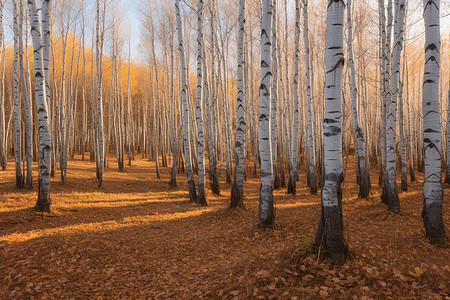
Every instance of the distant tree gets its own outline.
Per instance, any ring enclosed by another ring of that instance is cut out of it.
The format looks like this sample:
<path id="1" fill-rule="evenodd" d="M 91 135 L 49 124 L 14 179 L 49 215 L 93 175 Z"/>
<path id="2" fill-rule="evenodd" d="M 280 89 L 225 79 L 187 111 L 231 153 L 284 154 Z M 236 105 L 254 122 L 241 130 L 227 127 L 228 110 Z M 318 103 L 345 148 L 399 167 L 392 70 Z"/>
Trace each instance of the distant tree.
<path id="1" fill-rule="evenodd" d="M 185 162 L 187 177 L 190 199 L 192 202 L 196 202 L 197 196 L 196 189 L 193 174 L 191 163 L 190 131 L 189 120 L 189 111 L 187 101 L 187 77 L 186 70 L 185 55 L 183 41 L 182 26 L 180 12 L 180 4 L 179 0 L 176 0 L 175 7 L 176 13 L 178 40 L 178 46 L 180 59 L 181 69 L 181 95 L 183 110 L 183 138 L 184 142 Z"/>
<path id="2" fill-rule="evenodd" d="M 357 180 L 360 186 L 359 197 L 364 198 L 368 197 L 370 189 L 369 167 L 366 150 L 366 144 L 365 135 L 363 129 L 360 127 L 358 113 L 358 96 L 356 82 L 356 73 L 354 64 L 353 49 L 353 39 L 352 41 L 353 33 L 352 21 L 351 4 L 351 0 L 347 0 L 347 13 L 348 35 L 348 41 L 347 45 L 348 53 L 348 61 L 350 69 L 351 79 L 350 85 L 351 87 L 352 111 L 353 129 L 354 142 L 355 146 Z"/>
<path id="3" fill-rule="evenodd" d="M 288 184 L 288 192 L 295 195 L 296 191 L 296 183 L 298 175 L 298 155 L 299 145 L 298 138 L 299 116 L 299 107 L 298 90 L 299 84 L 298 80 L 299 66 L 299 56 L 300 48 L 299 50 L 300 30 L 300 7 L 299 0 L 295 0 L 295 36 L 294 69 L 293 102 L 294 112 L 294 116 L 292 128 L 292 138 L 291 153 L 290 172 Z"/>

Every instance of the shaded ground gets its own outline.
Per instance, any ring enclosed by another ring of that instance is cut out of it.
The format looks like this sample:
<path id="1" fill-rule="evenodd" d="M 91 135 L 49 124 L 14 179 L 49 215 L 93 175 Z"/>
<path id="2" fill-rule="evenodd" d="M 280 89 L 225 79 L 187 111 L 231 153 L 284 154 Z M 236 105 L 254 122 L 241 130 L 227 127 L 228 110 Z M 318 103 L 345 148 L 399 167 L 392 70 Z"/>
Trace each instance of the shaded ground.
<path id="1" fill-rule="evenodd" d="M 220 178 L 222 196 L 214 196 L 207 191 L 208 207 L 200 207 L 189 203 L 185 174 L 179 174 L 179 187 L 175 189 L 168 188 L 170 168 L 161 168 L 161 180 L 156 179 L 154 163 L 138 159 L 122 173 L 116 171 L 113 157 L 105 174 L 103 188 L 98 191 L 95 176 L 95 164 L 77 159 L 68 163 L 67 183 L 62 184 L 57 176 L 52 182 L 53 214 L 42 214 L 32 211 L 36 198 L 36 179 L 32 191 L 14 189 L 14 174 L 11 163 L 8 171 L 0 173 L 0 299 L 29 299 L 152 298 L 156 299 L 175 298 L 272 298 L 276 299 L 333 298 L 449 298 L 450 250 L 433 247 L 425 241 L 421 217 L 422 201 L 421 182 L 409 184 L 409 192 L 401 194 L 401 214 L 390 214 L 379 200 L 380 189 L 374 185 L 369 200 L 357 200 L 353 159 L 349 159 L 344 188 L 344 214 L 346 238 L 353 255 L 344 266 L 332 267 L 325 258 L 318 260 L 311 248 L 320 212 L 320 196 L 309 195 L 302 172 L 296 196 L 286 195 L 284 189 L 274 193 L 276 212 L 276 229 L 262 230 L 257 228 L 259 180 L 250 175 L 245 185 L 245 210 L 228 211 L 230 185 L 225 184 L 224 175 Z M 449 235 L 449 191 L 447 187 L 444 202 L 444 220 Z M 377 183 L 377 173 L 372 173 L 372 183 Z"/>

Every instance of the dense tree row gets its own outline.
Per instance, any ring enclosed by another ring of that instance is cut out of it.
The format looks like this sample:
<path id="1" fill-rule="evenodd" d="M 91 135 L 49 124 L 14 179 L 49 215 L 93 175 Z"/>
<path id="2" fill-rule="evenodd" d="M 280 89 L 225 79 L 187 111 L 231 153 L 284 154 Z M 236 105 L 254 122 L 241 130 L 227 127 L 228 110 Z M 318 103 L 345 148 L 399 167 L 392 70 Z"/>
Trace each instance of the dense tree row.
<path id="1" fill-rule="evenodd" d="M 441 42 L 439 0 L 423 0 L 422 16 L 405 0 L 379 0 L 374 8 L 365 3 L 339 0 L 320 1 L 296 0 L 292 4 L 285 0 L 254 0 L 147 1 L 141 5 L 142 49 L 132 49 L 124 13 L 120 10 L 118 1 L 99 0 L 61 1 L 4 0 L 1 4 L 0 27 L 2 69 L 0 107 L 0 157 L 3 170 L 7 167 L 8 158 L 15 156 L 16 187 L 32 188 L 32 160 L 39 162 L 39 193 L 36 209 L 50 212 L 50 176 L 54 176 L 58 165 L 63 183 L 71 176 L 66 162 L 77 154 L 96 162 L 98 185 L 102 187 L 104 170 L 116 163 L 108 160 L 108 153 L 115 153 L 118 171 L 123 171 L 138 154 L 156 163 L 156 178 L 160 179 L 160 167 L 171 167 L 170 186 L 177 186 L 179 172 L 186 172 L 190 201 L 206 206 L 207 174 L 213 194 L 230 188 L 230 208 L 245 206 L 244 182 L 248 176 L 261 176 L 259 226 L 272 227 L 275 222 L 273 190 L 282 188 L 295 195 L 300 167 L 305 166 L 308 187 L 313 195 L 321 187 L 322 211 L 315 245 L 325 247 L 334 262 L 342 263 L 347 255 L 342 212 L 342 186 L 347 164 L 342 162 L 354 153 L 360 199 L 370 196 L 370 169 L 379 168 L 379 183 L 382 188 L 381 201 L 394 213 L 401 208 L 397 183 L 397 167 L 401 168 L 401 191 L 407 191 L 408 167 L 411 181 L 416 181 L 416 171 L 424 173 L 423 193 L 424 197 L 423 216 L 427 237 L 432 243 L 445 244 L 447 239 L 442 218 L 442 166 L 446 166 L 445 182 L 450 183 L 450 90 L 449 60 L 440 58 L 450 54 L 450 41 Z M 12 45 L 5 45 L 4 11 L 12 15 Z M 223 162 L 227 186 L 219 186 L 218 173 Z M 139 51 L 142 65 L 131 60 L 132 54 Z"/>

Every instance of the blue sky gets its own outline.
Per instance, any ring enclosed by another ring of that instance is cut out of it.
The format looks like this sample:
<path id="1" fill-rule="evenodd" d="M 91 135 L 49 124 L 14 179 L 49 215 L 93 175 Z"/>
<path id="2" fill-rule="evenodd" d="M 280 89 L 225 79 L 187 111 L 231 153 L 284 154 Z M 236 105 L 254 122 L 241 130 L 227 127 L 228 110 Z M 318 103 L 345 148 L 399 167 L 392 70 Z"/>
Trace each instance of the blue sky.
<path id="1" fill-rule="evenodd" d="M 141 36 L 140 29 L 140 17 L 139 8 L 143 0 L 122 0 L 121 7 L 122 11 L 129 17 L 124 22 L 129 24 L 130 28 L 131 40 L 131 49 L 132 47 L 131 54 L 134 60 L 139 57 L 139 53 L 140 49 L 139 50 L 140 34 Z"/>

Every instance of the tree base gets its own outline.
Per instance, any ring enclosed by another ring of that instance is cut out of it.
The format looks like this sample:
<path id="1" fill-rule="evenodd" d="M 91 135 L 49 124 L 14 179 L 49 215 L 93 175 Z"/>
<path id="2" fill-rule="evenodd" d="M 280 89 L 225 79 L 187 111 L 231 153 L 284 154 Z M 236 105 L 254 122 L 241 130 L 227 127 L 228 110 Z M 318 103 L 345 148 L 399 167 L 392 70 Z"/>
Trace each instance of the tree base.
<path id="1" fill-rule="evenodd" d="M 278 171 L 274 176 L 274 188 L 275 190 L 279 190 L 281 185 L 280 181 L 280 177 L 278 173 Z"/>
<path id="2" fill-rule="evenodd" d="M 200 186 L 200 184 L 198 188 L 198 193 L 196 202 L 200 205 L 202 206 L 206 206 L 208 205 L 206 200 L 206 196 L 204 186 Z"/>
<path id="3" fill-rule="evenodd" d="M 288 182 L 287 193 L 290 194 L 295 195 L 296 191 L 296 178 L 293 178 L 295 177 L 290 175 L 289 178 Z"/>
<path id="4" fill-rule="evenodd" d="M 232 186 L 230 200 L 230 209 L 236 209 L 242 207 L 243 207 L 243 195 L 241 195 L 238 185 L 235 178 Z"/>
<path id="5" fill-rule="evenodd" d="M 342 265 L 345 261 L 348 255 L 348 246 L 345 240 L 344 235 L 342 213 L 341 207 L 339 205 L 326 207 L 322 205 L 322 213 L 318 231 L 315 237 L 315 247 L 318 249 L 322 247 L 326 251 L 326 255 L 331 259 L 333 264 L 338 265 Z"/>
<path id="6" fill-rule="evenodd" d="M 210 175 L 210 186 L 212 193 L 216 195 L 220 195 L 220 189 L 217 174 L 215 172 L 211 172 Z"/>
<path id="7" fill-rule="evenodd" d="M 193 180 L 188 180 L 188 185 L 190 201 L 192 202 L 196 202 L 197 200 L 197 194 L 194 180 L 192 179 Z"/>
<path id="8" fill-rule="evenodd" d="M 370 192 L 370 181 L 368 171 L 367 174 L 361 174 L 360 177 L 359 187 L 360 186 L 358 197 L 364 199 L 368 197 Z"/>
<path id="9" fill-rule="evenodd" d="M 448 244 L 448 239 L 445 230 L 442 214 L 442 203 L 432 203 L 427 206 L 424 200 L 422 215 L 426 232 L 426 236 L 430 243 L 437 246 L 446 247 Z"/>
<path id="10" fill-rule="evenodd" d="M 273 193 L 272 186 L 263 188 L 263 186 L 262 185 L 260 190 L 259 209 L 259 222 L 258 227 L 261 228 L 273 228 L 274 224 L 274 220 L 275 218 L 274 214 L 273 197 Z"/>

